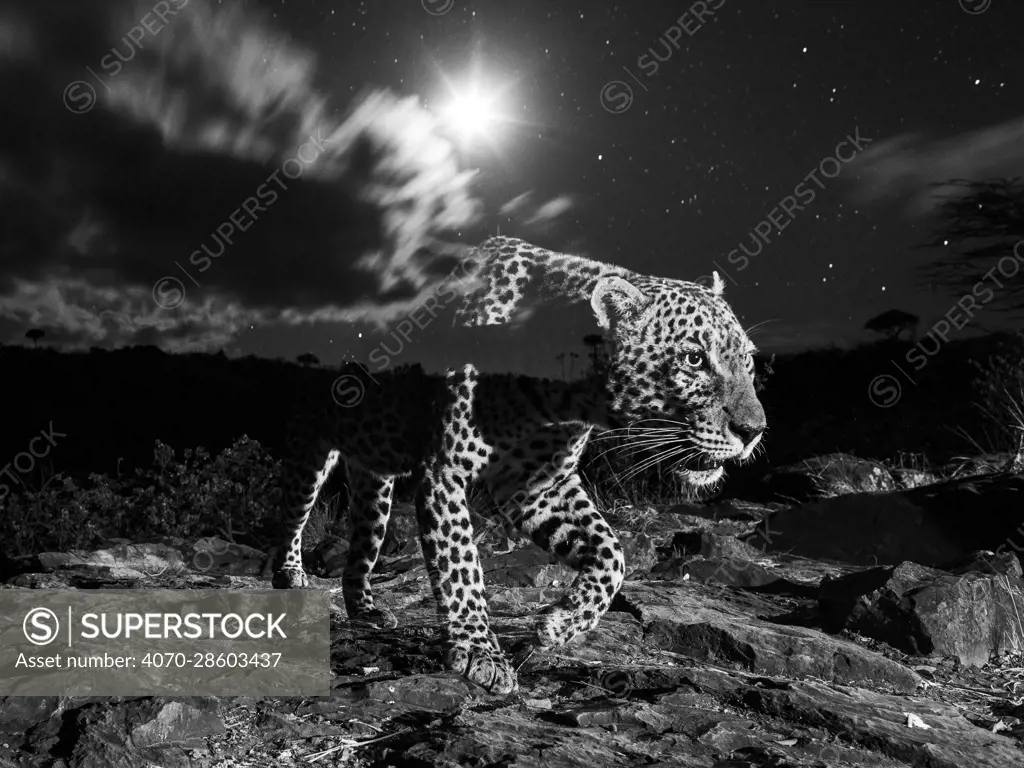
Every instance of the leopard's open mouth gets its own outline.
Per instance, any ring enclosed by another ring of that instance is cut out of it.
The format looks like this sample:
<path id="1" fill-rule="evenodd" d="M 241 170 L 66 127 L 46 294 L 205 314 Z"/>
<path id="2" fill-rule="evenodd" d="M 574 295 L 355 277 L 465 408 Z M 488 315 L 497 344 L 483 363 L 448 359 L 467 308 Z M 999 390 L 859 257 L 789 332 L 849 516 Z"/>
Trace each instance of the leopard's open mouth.
<path id="1" fill-rule="evenodd" d="M 691 465 L 686 468 L 699 471 L 716 470 L 723 467 L 725 461 L 720 459 L 713 458 L 702 453 Z"/>
<path id="2" fill-rule="evenodd" d="M 687 462 L 678 469 L 679 475 L 688 483 L 695 486 L 704 486 L 716 483 L 723 477 L 727 460 L 715 458 L 707 454 L 701 453 L 700 455 Z"/>
<path id="3" fill-rule="evenodd" d="M 682 478 L 688 484 L 698 486 L 710 485 L 721 479 L 724 475 L 726 463 L 734 461 L 739 457 L 717 458 L 702 449 L 695 455 L 689 456 L 684 460 L 673 464 L 671 458 L 664 460 L 664 464 L 669 466 L 670 470 Z M 649 466 L 653 464 L 661 447 L 645 447 L 635 453 L 633 457 L 635 463 Z"/>
<path id="4" fill-rule="evenodd" d="M 680 468 L 679 473 L 684 481 L 694 486 L 704 486 L 713 484 L 719 481 L 724 475 L 724 466 L 720 464 L 715 469 L 694 469 Z"/>

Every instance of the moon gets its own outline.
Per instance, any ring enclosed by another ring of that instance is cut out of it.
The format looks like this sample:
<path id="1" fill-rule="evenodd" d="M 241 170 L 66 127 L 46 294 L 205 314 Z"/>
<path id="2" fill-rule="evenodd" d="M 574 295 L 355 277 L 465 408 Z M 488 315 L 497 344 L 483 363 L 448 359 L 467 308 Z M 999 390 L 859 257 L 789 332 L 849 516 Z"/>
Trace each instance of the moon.
<path id="1" fill-rule="evenodd" d="M 471 142 L 483 136 L 488 135 L 498 120 L 498 116 L 495 106 L 496 97 L 483 95 L 474 90 L 469 92 L 455 95 L 450 103 L 444 110 L 442 115 L 443 119 L 451 129 L 458 133 L 463 140 Z"/>
<path id="2" fill-rule="evenodd" d="M 514 84 L 485 72 L 480 62 L 476 61 L 471 68 L 455 81 L 441 73 L 444 92 L 436 113 L 445 130 L 467 151 L 482 143 L 489 145 L 492 150 L 496 150 L 504 128 L 515 121 L 507 114 L 509 93 Z"/>

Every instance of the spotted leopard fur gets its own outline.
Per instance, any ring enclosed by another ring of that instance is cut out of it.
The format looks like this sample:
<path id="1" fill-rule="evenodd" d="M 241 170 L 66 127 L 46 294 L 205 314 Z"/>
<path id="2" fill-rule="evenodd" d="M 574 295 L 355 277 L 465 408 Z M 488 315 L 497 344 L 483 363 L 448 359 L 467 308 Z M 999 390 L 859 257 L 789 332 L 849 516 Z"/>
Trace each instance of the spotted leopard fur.
<path id="1" fill-rule="evenodd" d="M 466 496 L 474 485 L 486 486 L 503 516 L 579 574 L 558 603 L 537 618 L 536 641 L 543 647 L 558 646 L 593 628 L 610 606 L 625 574 L 622 547 L 584 489 L 577 467 L 593 430 L 616 430 L 628 438 L 637 436 L 648 454 L 661 451 L 675 459 L 674 469 L 692 485 L 708 485 L 722 478 L 724 462 L 749 458 L 765 428 L 765 416 L 754 389 L 752 345 L 725 300 L 718 277 L 711 288 L 684 281 L 647 276 L 582 258 L 549 252 L 512 238 L 491 238 L 475 252 L 475 283 L 463 299 L 457 319 L 472 326 L 506 323 L 539 303 L 589 301 L 597 321 L 613 339 L 608 379 L 603 389 L 567 382 L 540 381 L 519 376 L 482 374 L 470 364 L 439 377 L 411 371 L 370 374 L 357 368 L 346 374 L 361 396 L 347 408 L 338 405 L 326 377 L 321 388 L 310 389 L 293 422 L 293 438 L 285 462 L 285 557 L 274 577 L 275 586 L 293 589 L 309 586 L 301 561 L 302 531 L 323 482 L 340 454 L 349 467 L 353 535 L 343 583 L 344 602 L 352 620 L 394 627 L 394 617 L 374 604 L 369 581 L 387 527 L 394 478 L 411 475 L 416 489 L 416 511 L 422 547 L 447 642 L 446 665 L 492 691 L 506 693 L 517 689 L 515 673 L 490 627 L 482 573 Z"/>

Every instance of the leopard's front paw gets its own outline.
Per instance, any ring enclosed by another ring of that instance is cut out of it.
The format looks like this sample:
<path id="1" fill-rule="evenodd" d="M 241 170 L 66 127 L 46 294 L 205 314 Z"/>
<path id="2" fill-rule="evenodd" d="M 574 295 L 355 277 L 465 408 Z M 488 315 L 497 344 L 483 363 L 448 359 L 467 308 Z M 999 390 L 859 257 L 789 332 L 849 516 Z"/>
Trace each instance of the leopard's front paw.
<path id="1" fill-rule="evenodd" d="M 459 644 L 452 647 L 446 654 L 446 667 L 488 690 L 492 693 L 505 695 L 518 691 L 518 684 L 515 672 L 510 662 L 500 648 L 475 644 L 465 645 Z"/>
<path id="2" fill-rule="evenodd" d="M 276 589 L 305 589 L 309 587 L 309 580 L 305 572 L 301 566 L 297 567 L 293 566 L 283 566 L 275 572 L 272 578 L 272 586 Z"/>

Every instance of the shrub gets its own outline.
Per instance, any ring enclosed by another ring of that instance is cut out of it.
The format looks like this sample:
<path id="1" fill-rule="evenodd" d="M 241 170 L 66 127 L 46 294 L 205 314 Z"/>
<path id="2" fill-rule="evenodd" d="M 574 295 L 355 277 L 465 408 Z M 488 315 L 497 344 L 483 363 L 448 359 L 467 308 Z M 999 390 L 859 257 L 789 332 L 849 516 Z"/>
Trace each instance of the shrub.
<path id="1" fill-rule="evenodd" d="M 982 360 L 970 360 L 975 376 L 973 384 L 974 402 L 982 418 L 981 430 L 989 452 L 1015 451 L 1019 448 L 1024 417 L 1024 335 L 1019 333 L 1001 340 L 994 352 Z"/>
<path id="2" fill-rule="evenodd" d="M 128 538 L 136 542 L 169 536 L 191 539 L 214 535 L 233 541 L 241 536 L 252 540 L 257 529 L 274 519 L 278 507 L 280 467 L 256 442 L 244 436 L 213 458 L 204 448 L 185 449 L 180 462 L 171 447 L 157 440 L 151 468 L 139 469 L 125 479 L 90 473 L 85 489 L 61 473 L 50 478 L 39 489 L 10 494 L 0 512 L 0 528 L 11 532 L 4 540 L 3 554 L 16 555 L 45 551 L 92 548 L 111 538 Z"/>

